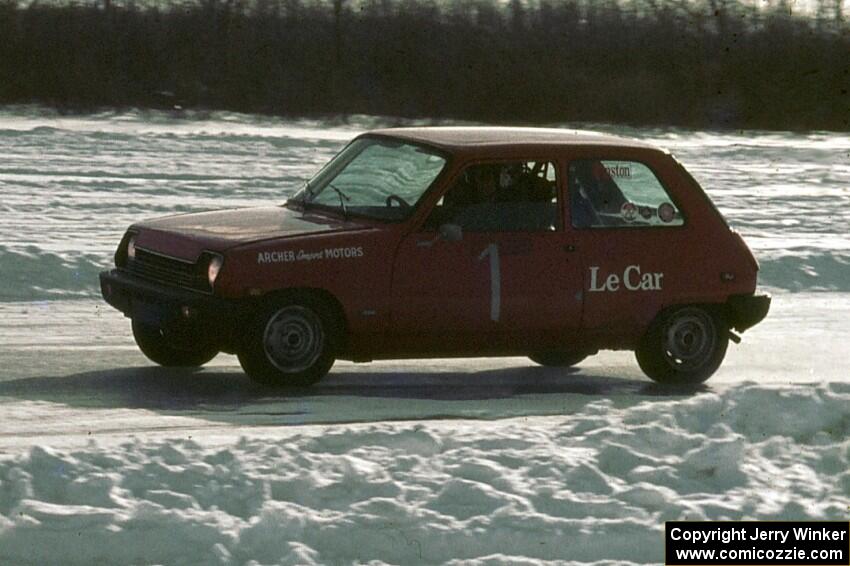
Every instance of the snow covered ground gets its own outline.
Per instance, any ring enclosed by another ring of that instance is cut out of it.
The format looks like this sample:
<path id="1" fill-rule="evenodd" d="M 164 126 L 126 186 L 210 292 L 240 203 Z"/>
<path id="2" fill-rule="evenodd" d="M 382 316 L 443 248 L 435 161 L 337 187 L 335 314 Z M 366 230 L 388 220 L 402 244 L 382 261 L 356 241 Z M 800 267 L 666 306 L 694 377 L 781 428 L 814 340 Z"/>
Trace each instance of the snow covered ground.
<path id="1" fill-rule="evenodd" d="M 185 436 L 163 440 L 133 440 L 106 448 L 95 443 L 71 451 L 34 446 L 24 454 L 0 460 L 0 556 L 10 563 L 46 564 L 60 557 L 63 564 L 125 563 L 222 564 L 249 562 L 294 564 L 385 563 L 534 563 L 567 559 L 580 562 L 657 563 L 663 561 L 663 521 L 675 519 L 847 519 L 849 483 L 850 383 L 799 388 L 736 385 L 721 392 L 676 399 L 618 401 L 595 397 L 565 416 L 514 418 L 484 422 L 471 420 L 357 424 L 328 427 L 287 427 L 220 446 Z"/>
<path id="2" fill-rule="evenodd" d="M 97 299 L 96 272 L 106 266 L 124 227 L 135 219 L 181 211 L 277 202 L 369 120 L 360 117 L 347 124 L 291 122 L 223 113 L 192 117 L 136 112 L 70 118 L 31 108 L 0 110 L 0 337 L 0 564 L 162 563 L 167 564 L 537 563 L 661 563 L 664 519 L 843 519 L 850 517 L 850 244 L 850 137 L 835 134 L 733 133 L 602 129 L 646 138 L 671 148 L 694 173 L 760 257 L 764 283 L 777 291 L 770 317 L 731 347 L 724 366 L 706 386 L 686 392 L 658 387 L 642 376 L 629 352 L 603 352 L 569 372 L 540 368 L 521 358 L 338 364 L 319 388 L 282 395 L 260 390 L 245 379 L 232 356 L 220 356 L 201 372 L 171 371 L 148 364 L 133 345 L 126 320 Z"/>

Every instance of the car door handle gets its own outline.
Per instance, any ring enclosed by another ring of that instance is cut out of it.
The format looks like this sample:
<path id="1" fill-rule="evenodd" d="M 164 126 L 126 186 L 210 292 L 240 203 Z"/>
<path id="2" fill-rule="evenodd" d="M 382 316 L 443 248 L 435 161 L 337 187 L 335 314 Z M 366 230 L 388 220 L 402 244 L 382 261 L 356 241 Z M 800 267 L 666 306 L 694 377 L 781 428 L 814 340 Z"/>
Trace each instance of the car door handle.
<path id="1" fill-rule="evenodd" d="M 572 244 L 568 244 L 564 246 L 564 251 L 569 252 L 574 252 L 577 250 L 576 249 L 575 245 Z"/>

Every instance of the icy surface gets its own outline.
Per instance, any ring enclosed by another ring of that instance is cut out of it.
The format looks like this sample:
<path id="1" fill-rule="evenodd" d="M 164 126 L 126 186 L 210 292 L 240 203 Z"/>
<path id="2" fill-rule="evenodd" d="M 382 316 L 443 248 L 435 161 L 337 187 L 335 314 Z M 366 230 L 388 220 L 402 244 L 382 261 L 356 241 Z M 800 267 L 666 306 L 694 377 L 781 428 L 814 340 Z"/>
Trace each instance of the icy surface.
<path id="1" fill-rule="evenodd" d="M 596 399 L 570 415 L 481 422 L 392 423 L 280 430 L 274 435 L 213 443 L 187 438 L 164 441 L 129 441 L 113 447 L 94 443 L 74 451 L 37 447 L 0 461 L 0 562 L 43 564 L 61 554 L 64 564 L 123 563 L 233 563 L 336 564 L 375 561 L 405 565 L 491 558 L 496 563 L 521 557 L 529 563 L 558 559 L 650 563 L 663 562 L 663 521 L 681 519 L 846 519 L 850 493 L 850 385 L 817 386 L 808 390 L 743 384 L 718 393 L 699 394 L 685 400 L 637 401 L 620 408 L 610 400 Z"/>
<path id="2" fill-rule="evenodd" d="M 130 111 L 68 118 L 39 108 L 0 109 L 0 189 L 0 218 L 0 301 L 97 296 L 96 272 L 110 265 L 115 246 L 129 223 L 145 218 L 208 209 L 282 203 L 351 137 L 370 127 L 393 124 L 390 120 L 354 116 L 346 122 L 290 121 L 230 113 L 173 113 Z M 850 290 L 850 239 L 846 237 L 850 216 L 850 135 L 830 133 L 698 132 L 674 129 L 635 129 L 585 125 L 557 124 L 637 137 L 672 150 L 701 183 L 734 227 L 739 229 L 762 263 L 762 284 L 786 290 Z"/>

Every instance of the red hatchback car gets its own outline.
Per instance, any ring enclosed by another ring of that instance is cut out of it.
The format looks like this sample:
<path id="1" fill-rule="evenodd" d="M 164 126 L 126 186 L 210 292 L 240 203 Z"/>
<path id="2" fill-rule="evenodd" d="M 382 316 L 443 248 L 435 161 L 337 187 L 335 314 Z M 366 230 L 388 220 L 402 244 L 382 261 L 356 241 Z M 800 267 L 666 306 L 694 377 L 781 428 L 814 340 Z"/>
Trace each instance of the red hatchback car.
<path id="1" fill-rule="evenodd" d="M 544 366 L 571 366 L 602 349 L 633 349 L 644 373 L 663 383 L 699 383 L 718 369 L 731 338 L 764 319 L 770 306 L 769 296 L 756 293 L 758 264 L 738 233 L 732 231 L 692 176 L 668 152 L 630 139 L 549 129 L 512 128 L 407 128 L 370 131 L 354 139 L 283 206 L 184 214 L 136 224 L 128 229 L 115 255 L 116 269 L 100 274 L 103 298 L 131 319 L 134 336 L 144 355 L 165 366 L 200 366 L 222 351 L 236 354 L 249 377 L 269 385 L 308 385 L 324 377 L 336 359 L 364 361 L 399 358 L 523 355 Z"/>

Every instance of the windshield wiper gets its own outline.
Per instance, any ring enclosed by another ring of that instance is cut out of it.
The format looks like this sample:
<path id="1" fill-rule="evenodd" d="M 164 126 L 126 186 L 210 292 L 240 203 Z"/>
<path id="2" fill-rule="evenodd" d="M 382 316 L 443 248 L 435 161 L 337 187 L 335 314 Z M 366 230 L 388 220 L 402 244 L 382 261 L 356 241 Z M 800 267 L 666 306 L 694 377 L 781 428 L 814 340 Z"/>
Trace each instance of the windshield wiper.
<path id="1" fill-rule="evenodd" d="M 348 217 L 348 212 L 346 202 L 352 200 L 345 193 L 336 187 L 332 183 L 328 183 L 328 187 L 335 191 L 338 194 L 340 202 L 344 217 L 347 221 Z"/>

